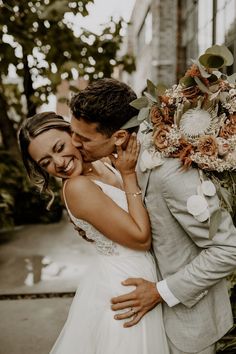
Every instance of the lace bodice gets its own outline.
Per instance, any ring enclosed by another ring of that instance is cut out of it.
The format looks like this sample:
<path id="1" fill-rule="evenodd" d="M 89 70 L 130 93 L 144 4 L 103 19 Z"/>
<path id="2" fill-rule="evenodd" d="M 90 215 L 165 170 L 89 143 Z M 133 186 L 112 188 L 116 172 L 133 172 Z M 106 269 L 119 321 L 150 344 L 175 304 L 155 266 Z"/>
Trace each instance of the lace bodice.
<path id="1" fill-rule="evenodd" d="M 86 221 L 81 219 L 76 218 L 70 211 L 66 202 L 65 193 L 64 194 L 65 182 L 63 189 L 64 198 L 67 210 L 70 217 L 73 223 L 85 231 L 88 238 L 94 240 L 94 243 L 92 243 L 95 247 L 98 253 L 106 255 L 118 255 L 122 253 L 128 253 L 138 252 L 121 246 L 114 242 L 110 240 L 101 233 L 92 225 Z M 94 180 L 94 184 L 95 183 L 102 189 L 105 194 L 109 197 L 120 207 L 126 211 L 128 211 L 128 206 L 126 197 L 125 192 L 118 188 L 100 181 L 98 180 Z M 119 172 L 110 166 L 106 166 L 110 169 L 117 175 L 117 177 L 121 179 Z"/>
<path id="2" fill-rule="evenodd" d="M 99 253 L 107 255 L 112 255 L 119 254 L 118 250 L 119 246 L 115 243 L 107 238 L 89 223 L 81 219 L 74 217 L 66 205 L 70 217 L 74 224 L 82 229 L 86 232 L 86 236 L 90 239 L 94 240 L 94 245 Z M 93 181 L 102 189 L 104 193 L 108 196 L 118 205 L 122 208 L 127 211 L 128 209 L 126 197 L 125 192 L 120 189 L 97 180 Z"/>

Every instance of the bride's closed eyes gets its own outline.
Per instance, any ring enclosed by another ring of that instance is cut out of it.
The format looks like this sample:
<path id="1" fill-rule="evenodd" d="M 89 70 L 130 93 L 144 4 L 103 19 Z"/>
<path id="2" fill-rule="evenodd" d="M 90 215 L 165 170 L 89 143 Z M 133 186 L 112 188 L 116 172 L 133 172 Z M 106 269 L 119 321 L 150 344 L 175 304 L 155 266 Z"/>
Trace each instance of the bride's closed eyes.
<path id="1" fill-rule="evenodd" d="M 39 166 L 44 169 L 46 169 L 50 162 L 49 160 L 45 161 L 44 161 L 40 163 L 39 162 Z"/>
<path id="2" fill-rule="evenodd" d="M 65 146 L 65 143 L 60 143 L 58 142 L 53 146 L 52 151 L 54 153 L 59 153 L 63 151 Z M 41 167 L 45 169 L 46 167 L 47 169 L 47 167 L 51 161 L 51 156 L 50 158 L 46 157 L 42 157 L 44 158 L 41 158 L 38 162 L 40 166 Z"/>
<path id="3" fill-rule="evenodd" d="M 80 152 L 77 148 L 73 146 L 70 134 L 66 132 L 54 129 L 44 132 L 36 137 L 30 142 L 29 149 L 29 153 L 35 162 L 43 169 L 48 173 L 54 176 L 64 178 L 70 178 L 77 175 L 81 174 L 83 167 L 82 168 L 83 162 Z"/>

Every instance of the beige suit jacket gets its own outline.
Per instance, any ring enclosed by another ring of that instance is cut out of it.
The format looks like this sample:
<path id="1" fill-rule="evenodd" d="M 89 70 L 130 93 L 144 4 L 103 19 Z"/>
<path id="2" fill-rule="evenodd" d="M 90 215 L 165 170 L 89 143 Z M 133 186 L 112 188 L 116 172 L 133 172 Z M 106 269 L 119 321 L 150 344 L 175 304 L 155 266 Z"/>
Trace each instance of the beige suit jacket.
<path id="1" fill-rule="evenodd" d="M 220 339 L 233 325 L 231 309 L 225 277 L 236 269 L 236 230 L 230 216 L 225 210 L 221 210 L 221 222 L 217 232 L 213 239 L 209 239 L 209 222 L 198 222 L 187 210 L 187 199 L 197 193 L 197 186 L 201 183 L 199 177 L 198 170 L 194 168 L 184 171 L 178 159 L 169 159 L 160 166 L 142 173 L 138 168 L 138 180 L 143 193 L 143 197 L 150 217 L 152 228 L 153 248 L 157 262 L 157 266 L 160 279 L 166 279 L 169 288 L 181 303 L 171 308 L 167 304 L 163 304 L 164 322 L 167 335 L 178 349 L 190 353 L 200 351 Z M 220 207 L 217 195 L 213 197 L 206 197 L 211 214 Z"/>

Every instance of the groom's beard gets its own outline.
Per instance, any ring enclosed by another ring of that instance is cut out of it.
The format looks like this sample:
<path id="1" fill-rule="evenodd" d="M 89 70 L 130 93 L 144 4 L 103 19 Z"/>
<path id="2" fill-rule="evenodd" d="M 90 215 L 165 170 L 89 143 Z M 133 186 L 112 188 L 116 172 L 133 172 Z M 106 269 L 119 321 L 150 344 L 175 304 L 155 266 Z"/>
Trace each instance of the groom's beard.
<path id="1" fill-rule="evenodd" d="M 97 158 L 94 158 L 85 153 L 83 150 L 80 150 L 80 152 L 82 156 L 84 162 L 92 162 L 97 160 Z"/>
<path id="2" fill-rule="evenodd" d="M 87 151 L 80 147 L 81 148 L 78 148 L 82 156 L 84 162 L 91 162 L 102 159 L 103 158 L 108 157 L 112 154 L 116 154 L 116 147 L 114 146 L 108 146 L 106 142 L 105 141 L 103 146 L 96 146 L 98 147 L 93 150 L 95 151 Z"/>
<path id="3" fill-rule="evenodd" d="M 80 149 L 80 152 L 82 156 L 84 162 L 93 162 L 101 159 L 105 157 L 107 157 L 107 155 L 101 154 L 89 155 L 91 154 L 85 151 Z"/>

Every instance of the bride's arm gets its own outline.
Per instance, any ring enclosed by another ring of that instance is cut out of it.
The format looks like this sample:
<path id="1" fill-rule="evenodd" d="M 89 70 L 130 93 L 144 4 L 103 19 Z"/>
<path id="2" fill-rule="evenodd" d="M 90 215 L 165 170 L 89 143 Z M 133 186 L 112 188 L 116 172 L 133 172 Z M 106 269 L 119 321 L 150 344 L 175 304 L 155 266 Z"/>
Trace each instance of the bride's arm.
<path id="1" fill-rule="evenodd" d="M 149 218 L 146 210 L 143 205 L 140 190 L 137 183 L 136 175 L 134 171 L 138 154 L 138 150 L 135 136 L 132 136 L 125 152 L 118 148 L 118 158 L 115 162 L 116 167 L 120 170 L 123 179 L 125 192 L 127 196 L 128 206 L 128 213 L 121 208 L 111 199 L 94 183 L 85 176 L 81 176 L 68 180 L 65 190 L 67 204 L 70 210 L 75 217 L 85 220 L 91 224 L 103 234 L 110 239 L 127 247 L 140 250 L 146 250 L 150 249 L 151 237 Z"/>

